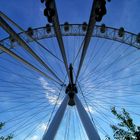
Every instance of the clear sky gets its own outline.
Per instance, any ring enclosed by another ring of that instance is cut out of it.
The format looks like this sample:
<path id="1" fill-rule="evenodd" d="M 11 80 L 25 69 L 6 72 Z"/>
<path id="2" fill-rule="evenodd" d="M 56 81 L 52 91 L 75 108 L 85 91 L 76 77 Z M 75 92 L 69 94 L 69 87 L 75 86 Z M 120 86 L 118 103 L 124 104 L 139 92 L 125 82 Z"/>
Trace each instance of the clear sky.
<path id="1" fill-rule="evenodd" d="M 91 41 L 79 78 L 78 95 L 88 113 L 93 120 L 102 139 L 107 135 L 112 136 L 112 132 L 110 128 L 110 124 L 117 123 L 110 110 L 111 107 L 116 106 L 119 111 L 123 107 L 130 112 L 136 124 L 140 125 L 140 106 L 139 102 L 140 80 L 139 70 L 140 62 L 140 52 L 135 48 L 113 41 L 94 37 Z M 65 95 L 65 88 L 49 80 L 8 55 L 6 54 L 0 54 L 0 121 L 6 122 L 5 128 L 0 132 L 0 136 L 12 133 L 14 134 L 14 140 L 40 140 L 48 124 L 53 117 L 57 109 Z M 4 0 L 0 0 L 0 10 L 13 20 L 25 30 L 29 27 L 36 28 L 44 26 L 47 24 L 47 19 L 43 16 L 44 4 L 41 4 L 40 0 L 12 0 L 8 1 Z M 103 23 L 110 27 L 118 28 L 123 27 L 127 31 L 137 34 L 140 32 L 140 17 L 139 12 L 140 0 L 113 0 L 109 3 L 107 3 L 107 14 L 100 23 L 96 25 L 100 25 Z M 86 21 L 88 22 L 93 0 L 84 1 L 86 0 L 57 0 L 56 2 L 60 23 L 68 22 L 72 24 L 81 24 Z M 60 128 L 57 133 L 56 140 L 86 140 L 87 137 L 77 112 L 76 107 L 70 107 L 68 106 L 61 124 Z M 66 72 L 63 63 L 58 60 L 51 55 L 34 42 L 28 44 L 54 71 L 63 82 Z M 69 64 L 72 63 L 80 47 L 84 37 L 63 37 L 65 47 L 68 61 Z M 13 44 L 17 46 L 13 51 L 41 70 L 49 75 L 52 75 L 23 49 L 17 44 Z M 62 59 L 56 38 L 52 38 L 39 40 L 41 43 L 54 54 L 61 59 Z M 0 26 L 0 40 L 9 36 Z M 74 72 L 76 73 L 79 61 L 78 58 L 74 66 Z M 20 32 L 13 25 L 12 27 L 15 31 Z M 57 101 L 57 104 L 55 110 L 53 109 Z M 5 45 L 8 46 L 9 42 L 7 41 Z M 68 83 L 68 79 L 66 79 L 66 84 Z M 58 100 L 57 99 L 60 92 L 60 96 Z M 85 102 L 86 99 L 87 105 Z"/>

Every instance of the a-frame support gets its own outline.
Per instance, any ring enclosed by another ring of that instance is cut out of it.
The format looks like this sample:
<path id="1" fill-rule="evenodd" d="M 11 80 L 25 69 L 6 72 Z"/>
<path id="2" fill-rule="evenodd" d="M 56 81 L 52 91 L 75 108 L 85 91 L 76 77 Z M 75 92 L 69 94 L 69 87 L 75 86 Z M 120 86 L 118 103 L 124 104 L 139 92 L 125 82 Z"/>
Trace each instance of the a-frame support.
<path id="1" fill-rule="evenodd" d="M 79 115 L 85 129 L 87 135 L 89 139 L 90 140 L 100 140 L 100 138 L 97 131 L 94 127 L 93 123 L 92 123 L 90 118 L 89 118 L 88 114 L 83 106 L 81 102 L 77 96 L 78 95 L 75 95 L 74 100 L 75 100 L 75 104 L 77 108 Z M 52 121 L 49 127 L 46 131 L 42 139 L 43 140 L 54 140 L 55 137 L 58 129 L 63 117 L 68 103 L 69 97 L 67 94 L 66 96 L 61 104 Z"/>
<path id="2" fill-rule="evenodd" d="M 100 140 L 100 139 L 99 135 L 92 122 L 90 118 L 89 117 L 88 113 L 87 112 L 83 106 L 77 95 L 75 95 L 75 102 L 79 115 L 83 125 L 85 129 L 87 135 L 89 139 L 90 140 Z"/>
<path id="3" fill-rule="evenodd" d="M 54 140 L 56 134 L 62 119 L 66 109 L 66 107 L 68 103 L 69 98 L 67 94 L 60 106 L 53 119 L 48 129 L 49 130 L 45 130 L 47 131 L 45 132 L 43 137 L 42 140 Z"/>
<path id="4" fill-rule="evenodd" d="M 90 140 L 100 140 L 100 138 L 96 129 L 95 129 L 93 124 L 81 102 L 76 94 L 77 94 L 78 91 L 76 86 L 73 81 L 74 81 L 73 76 L 73 68 L 71 63 L 69 69 L 70 81 L 67 87 L 66 88 L 66 92 L 65 90 L 66 96 L 60 106 L 58 110 L 55 115 L 55 116 L 50 125 L 48 129 L 45 133 L 42 140 L 54 140 L 56 134 L 63 117 L 66 109 L 67 105 L 73 106 L 76 105 L 79 115 L 84 127 L 86 132 L 89 139 Z"/>

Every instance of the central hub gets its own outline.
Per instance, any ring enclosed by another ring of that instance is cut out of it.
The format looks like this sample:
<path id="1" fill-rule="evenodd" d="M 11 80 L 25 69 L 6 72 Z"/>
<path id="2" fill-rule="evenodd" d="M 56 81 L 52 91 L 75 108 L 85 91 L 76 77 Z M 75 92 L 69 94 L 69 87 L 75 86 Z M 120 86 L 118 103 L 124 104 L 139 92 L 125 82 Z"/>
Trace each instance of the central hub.
<path id="1" fill-rule="evenodd" d="M 66 86 L 66 90 L 65 93 L 69 95 L 69 100 L 68 105 L 73 106 L 75 105 L 74 97 L 75 95 L 78 91 L 76 85 L 75 83 L 74 85 L 73 78 L 73 69 L 72 64 L 70 64 L 69 71 L 69 83 L 67 87 Z"/>
<path id="2" fill-rule="evenodd" d="M 67 85 L 65 93 L 69 95 L 69 100 L 68 105 L 73 106 L 75 105 L 74 97 L 77 92 L 78 92 L 77 89 L 76 85 L 74 84 L 68 84 L 68 87 Z"/>

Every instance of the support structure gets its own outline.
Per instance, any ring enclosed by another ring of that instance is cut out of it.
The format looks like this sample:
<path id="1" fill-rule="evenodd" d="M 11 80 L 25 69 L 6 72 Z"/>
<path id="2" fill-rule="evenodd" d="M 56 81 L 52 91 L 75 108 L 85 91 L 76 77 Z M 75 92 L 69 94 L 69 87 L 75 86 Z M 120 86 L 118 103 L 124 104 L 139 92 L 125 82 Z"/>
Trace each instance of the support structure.
<path id="1" fill-rule="evenodd" d="M 76 76 L 76 78 L 75 83 L 76 83 L 82 67 L 84 60 L 84 59 L 86 55 L 87 50 L 92 36 L 92 32 L 93 33 L 96 22 L 95 17 L 96 16 L 95 13 L 95 9 L 97 1 L 98 0 L 94 0 L 93 3 L 90 15 L 90 17 L 89 21 L 86 35 L 84 39 L 84 42 L 81 56 L 79 65 L 78 70 Z"/>
<path id="2" fill-rule="evenodd" d="M 82 104 L 76 94 L 75 97 L 75 102 L 79 115 L 85 129 L 87 135 L 89 139 L 90 140 L 100 140 L 99 134 L 98 134 L 91 121 L 87 113 Z"/>
<path id="3" fill-rule="evenodd" d="M 56 6 L 55 1 L 56 0 L 53 0 L 48 2 L 47 1 L 45 2 L 49 5 L 47 5 L 49 8 L 54 10 L 55 12 L 53 13 L 55 13 L 53 17 L 50 18 L 52 18 L 53 28 L 54 26 L 54 31 L 56 35 L 57 40 L 59 47 L 63 60 L 66 70 L 69 80 L 70 80 L 69 72 L 68 68 L 68 64 L 66 54 L 63 40 L 61 30 L 59 24 L 60 26 L 59 19 Z"/>
<path id="4" fill-rule="evenodd" d="M 52 23 L 53 23 L 54 30 L 62 56 L 64 64 L 66 69 L 67 74 L 69 78 L 69 83 L 66 88 L 66 96 L 61 104 L 52 121 L 50 125 L 48 130 L 44 133 L 43 140 L 54 140 L 55 137 L 63 117 L 66 109 L 67 105 L 73 106 L 76 105 L 79 115 L 89 139 L 90 140 L 100 140 L 99 134 L 98 133 L 91 121 L 84 107 L 76 94 L 78 91 L 77 92 L 76 82 L 80 73 L 89 45 L 94 29 L 96 21 L 96 13 L 99 12 L 95 10 L 97 0 L 94 0 L 93 3 L 90 17 L 87 30 L 84 41 L 82 52 L 78 69 L 77 74 L 75 79 L 75 83 L 74 84 L 73 72 L 73 68 L 71 64 L 69 69 L 68 70 L 68 65 L 64 44 L 62 34 L 59 22 L 58 15 L 55 3 L 55 0 L 52 0 L 50 5 L 51 7 L 54 11 L 55 12 Z M 23 63 L 47 78 L 59 84 L 63 82 L 62 81 L 52 70 L 44 61 L 40 58 L 18 34 L 10 27 L 8 23 L 4 20 L 5 18 L 11 22 L 21 30 L 25 31 L 5 16 L 0 12 L 0 26 L 22 46 L 27 52 L 31 55 L 43 66 L 56 78 L 54 79 L 24 59 L 14 52 L 7 48 L 2 44 L 0 42 L 0 50 L 1 50 L 6 53 Z M 136 45 L 136 48 L 140 48 L 139 46 L 140 40 L 140 34 L 137 36 L 133 35 L 128 42 L 128 37 L 126 37 L 126 40 L 127 44 L 131 45 L 133 44 Z M 119 41 L 123 41 L 124 32 L 120 33 L 121 29 L 120 28 L 119 33 L 115 31 L 112 27 L 111 30 L 114 30 L 112 38 L 115 40 Z M 111 35 L 106 33 L 106 34 L 102 36 L 99 37 L 105 37 L 108 39 L 112 39 L 108 37 Z M 38 42 L 37 42 L 35 38 L 28 36 L 31 40 L 36 41 L 40 46 L 44 47 Z M 103 35 L 105 32 L 105 25 L 104 27 L 104 31 L 100 31 Z M 97 33 L 99 32 L 96 32 L 96 36 L 100 36 Z M 118 34 L 119 38 L 116 37 L 116 34 Z M 49 0 L 43 0 L 47 2 Z M 136 39 L 136 43 L 134 44 L 133 41 L 134 43 Z M 51 54 L 54 56 L 52 53 Z"/>
<path id="5" fill-rule="evenodd" d="M 62 62 L 63 64 L 63 61 L 54 54 L 46 47 L 41 43 L 33 37 L 28 34 L 28 32 L 24 32 L 26 31 L 15 22 L 2 12 L 0 10 L 0 16 L 4 18 L 6 20 L 13 25 L 18 29 L 25 33 L 27 37 L 28 38 L 30 38 L 28 39 L 35 42 L 45 50 L 51 55 L 55 57 L 53 58 L 56 58 Z"/>
<path id="6" fill-rule="evenodd" d="M 1 50 L 14 58 L 19 61 L 31 68 L 45 77 L 59 84 L 57 81 L 45 73 L 40 70 L 36 67 L 27 61 L 26 60 L 15 53 L 1 44 L 0 45 L 0 50 Z"/>
<path id="7" fill-rule="evenodd" d="M 60 83 L 63 83 L 61 80 L 52 70 L 38 55 L 33 51 L 23 39 L 14 31 L 4 19 L 0 16 L 0 26 L 11 36 L 19 43 L 21 47 L 22 47 L 30 54 L 43 66 L 57 79 Z"/>
<path id="8" fill-rule="evenodd" d="M 75 104 L 76 106 L 81 120 L 85 129 L 87 135 L 89 139 L 90 140 L 101 140 L 97 131 L 94 127 L 87 113 L 82 104 L 77 96 L 77 95 L 74 96 Z M 66 109 L 67 104 L 68 104 L 69 97 L 70 96 L 66 95 L 65 99 L 64 99 L 55 115 L 48 129 L 45 133 L 42 139 L 43 140 L 54 140 L 55 137 L 58 129 L 64 115 L 64 113 Z"/>
<path id="9" fill-rule="evenodd" d="M 67 87 L 66 88 L 66 92 L 65 90 L 66 95 L 65 99 L 64 99 L 59 108 L 47 131 L 44 135 L 42 140 L 54 140 L 56 134 L 62 119 L 64 115 L 64 113 L 66 109 L 67 104 L 71 106 L 72 106 L 76 105 L 79 115 L 84 127 L 86 132 L 89 139 L 90 140 L 100 140 L 100 138 L 90 119 L 87 112 L 86 111 L 83 106 L 76 94 L 77 94 L 78 90 L 77 89 L 76 84 L 74 84 L 73 73 L 73 68 L 71 63 L 69 69 L 70 80 L 71 82 L 70 81 Z"/>
<path id="10" fill-rule="evenodd" d="M 65 111 L 66 109 L 66 107 L 68 103 L 69 98 L 67 94 L 60 106 L 53 119 L 49 127 L 49 128 L 45 133 L 42 139 L 43 140 L 54 140 L 56 134 L 62 119 Z"/>
<path id="11" fill-rule="evenodd" d="M 75 83 L 74 85 L 73 73 L 73 69 L 72 64 L 70 64 L 69 69 L 70 80 L 68 86 L 67 85 L 65 93 L 69 95 L 69 100 L 68 105 L 73 106 L 75 105 L 74 99 L 74 95 L 78 92 L 76 85 Z"/>

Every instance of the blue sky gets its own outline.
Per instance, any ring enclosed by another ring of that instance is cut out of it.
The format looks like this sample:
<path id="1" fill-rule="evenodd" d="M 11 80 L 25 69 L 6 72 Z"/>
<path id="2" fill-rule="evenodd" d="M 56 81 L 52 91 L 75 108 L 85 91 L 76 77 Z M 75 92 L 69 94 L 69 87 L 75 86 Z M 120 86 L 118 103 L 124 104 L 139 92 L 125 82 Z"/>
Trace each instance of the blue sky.
<path id="1" fill-rule="evenodd" d="M 138 50 L 132 47 L 117 42 L 96 38 L 92 38 L 82 70 L 79 79 L 80 88 L 85 96 L 89 106 L 87 107 L 80 90 L 78 95 L 86 110 L 90 112 L 102 139 L 107 135 L 113 136 L 109 125 L 113 123 L 117 123 L 115 119 L 110 112 L 110 107 L 116 106 L 119 110 L 124 107 L 128 110 L 133 117 L 136 123 L 140 125 L 139 93 L 140 89 L 139 70 L 140 63 L 139 62 L 140 54 Z M 47 124 L 61 88 L 61 86 L 54 83 L 30 69 L 16 60 L 5 54 L 2 54 L 0 58 L 0 120 L 7 123 L 4 129 L 0 134 L 6 135 L 12 133 L 15 135 L 14 140 L 37 140 L 41 139 Z M 43 15 L 44 5 L 38 0 L 26 0 L 22 1 L 16 0 L 11 0 L 8 2 L 4 0 L 0 0 L 0 10 L 13 20 L 25 30 L 29 27 L 35 28 L 45 26 L 47 22 L 46 18 Z M 107 3 L 107 14 L 100 23 L 97 23 L 97 25 L 104 23 L 110 27 L 118 28 L 123 27 L 127 31 L 137 34 L 140 32 L 140 19 L 139 10 L 140 0 L 111 0 L 113 2 Z M 81 24 L 85 21 L 88 22 L 92 4 L 92 0 L 87 1 L 83 0 L 75 0 L 71 1 L 67 0 L 57 0 L 56 3 L 58 11 L 60 23 L 62 24 L 67 21 L 72 24 Z M 59 130 L 56 137 L 56 140 L 62 139 L 67 140 L 71 139 L 76 140 L 85 140 L 87 137 L 81 123 L 75 107 L 68 107 Z M 48 52 L 46 52 L 35 43 L 28 43 L 33 50 L 55 71 L 62 80 L 64 80 L 65 71 L 64 66 L 61 62 L 52 57 Z M 72 63 L 75 56 L 82 42 L 83 37 L 63 37 L 63 38 L 68 59 L 68 63 Z M 18 46 L 12 50 L 43 71 L 49 74 L 51 74 L 42 66 L 22 48 L 16 44 Z M 48 39 L 39 40 L 44 45 L 58 57 L 62 59 L 57 43 L 56 38 L 52 38 Z M 54 113 L 57 109 L 65 95 L 65 88 L 63 88 Z M 0 40 L 7 37 L 9 35 L 0 27 Z M 79 58 L 74 65 L 74 71 L 76 72 L 79 61 Z M 111 63 L 113 63 L 110 68 L 105 68 Z M 18 33 L 20 31 L 12 26 Z M 100 66 L 96 69 L 94 68 L 98 65 Z M 120 72 L 116 72 L 122 69 L 124 69 Z"/>

